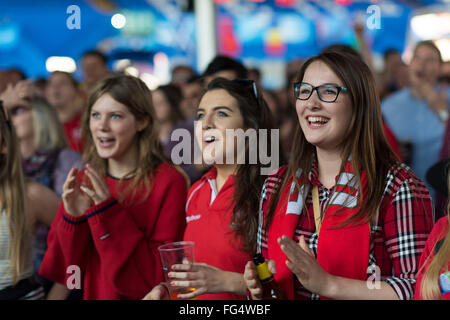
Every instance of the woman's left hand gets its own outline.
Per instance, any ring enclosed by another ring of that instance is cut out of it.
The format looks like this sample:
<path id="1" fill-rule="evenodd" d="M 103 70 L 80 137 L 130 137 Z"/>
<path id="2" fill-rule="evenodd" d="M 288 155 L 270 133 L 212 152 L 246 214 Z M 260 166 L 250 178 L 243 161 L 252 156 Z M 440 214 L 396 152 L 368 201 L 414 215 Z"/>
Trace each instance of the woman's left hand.
<path id="1" fill-rule="evenodd" d="M 91 186 L 82 185 L 80 188 L 86 195 L 90 197 L 95 204 L 96 205 L 110 198 L 110 193 L 107 185 L 105 181 L 96 171 L 93 167 L 88 164 L 84 173 L 86 174 L 90 182 Z"/>
<path id="2" fill-rule="evenodd" d="M 220 269 L 204 263 L 195 263 L 191 264 L 176 264 L 172 266 L 172 271 L 168 274 L 171 279 L 170 285 L 173 286 L 189 288 L 195 288 L 195 291 L 185 294 L 180 294 L 177 296 L 181 299 L 190 299 L 206 293 L 215 293 L 226 292 L 228 291 L 227 286 L 229 283 L 226 278 L 227 272 Z"/>
<path id="3" fill-rule="evenodd" d="M 298 244 L 288 237 L 283 235 L 282 237 L 277 240 L 282 250 L 290 260 L 285 261 L 287 266 L 296 276 L 301 284 L 308 290 L 313 293 L 326 296 L 329 291 L 332 279 L 333 276 L 324 270 L 317 261 L 307 245 L 303 236 L 300 237 Z"/>

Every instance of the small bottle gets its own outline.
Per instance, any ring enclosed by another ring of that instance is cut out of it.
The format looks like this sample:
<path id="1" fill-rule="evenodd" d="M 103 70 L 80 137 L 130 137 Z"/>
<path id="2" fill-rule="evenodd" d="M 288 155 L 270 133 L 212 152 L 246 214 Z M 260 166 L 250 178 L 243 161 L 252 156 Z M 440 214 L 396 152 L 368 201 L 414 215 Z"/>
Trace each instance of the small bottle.
<path id="1" fill-rule="evenodd" d="M 264 258 L 261 254 L 257 254 L 253 256 L 253 260 L 256 266 L 258 275 L 262 286 L 263 291 L 262 300 L 286 300 L 287 298 L 285 293 L 275 280 L 273 276 L 269 270 L 267 263 Z"/>

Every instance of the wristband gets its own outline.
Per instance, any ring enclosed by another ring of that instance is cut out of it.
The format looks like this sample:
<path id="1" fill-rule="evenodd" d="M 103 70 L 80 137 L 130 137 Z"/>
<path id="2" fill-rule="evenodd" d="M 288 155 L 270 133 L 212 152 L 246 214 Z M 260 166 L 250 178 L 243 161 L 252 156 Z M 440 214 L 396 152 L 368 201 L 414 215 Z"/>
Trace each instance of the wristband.
<path id="1" fill-rule="evenodd" d="M 438 115 L 440 119 L 442 122 L 446 122 L 449 118 L 449 111 L 447 110 L 442 110 L 438 112 Z"/>

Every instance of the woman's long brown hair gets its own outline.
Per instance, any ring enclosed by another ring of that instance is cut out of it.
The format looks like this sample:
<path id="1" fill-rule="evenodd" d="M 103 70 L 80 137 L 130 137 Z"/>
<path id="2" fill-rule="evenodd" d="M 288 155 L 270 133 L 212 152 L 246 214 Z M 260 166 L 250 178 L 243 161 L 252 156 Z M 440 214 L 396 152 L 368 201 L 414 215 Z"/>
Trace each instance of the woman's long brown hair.
<path id="1" fill-rule="evenodd" d="M 262 165 L 258 156 L 257 163 L 253 164 L 249 163 L 249 150 L 257 146 L 250 146 L 247 138 L 245 144 L 245 164 L 240 164 L 235 175 L 235 189 L 233 198 L 234 204 L 232 218 L 235 228 L 235 236 L 241 238 L 243 243 L 243 249 L 250 254 L 256 253 L 256 237 L 258 225 L 258 215 L 261 189 L 265 179 L 265 176 L 261 174 Z M 253 129 L 257 131 L 259 135 L 259 129 L 268 129 L 268 133 L 267 150 L 271 150 L 271 138 L 270 129 L 273 129 L 268 106 L 262 96 L 262 91 L 258 89 L 256 98 L 253 87 L 250 81 L 244 81 L 236 80 L 232 81 L 222 78 L 217 78 L 210 82 L 206 90 L 203 95 L 207 92 L 214 90 L 222 89 L 228 92 L 236 101 L 244 121 L 244 130 Z M 262 138 L 258 136 L 258 141 Z"/>
<path id="2" fill-rule="evenodd" d="M 30 248 L 28 226 L 26 193 L 25 184 L 18 141 L 13 128 L 11 121 L 7 119 L 6 111 L 0 100 L 0 209 L 5 213 L 9 231 L 9 250 L 8 255 L 11 262 L 11 266 L 10 271 L 13 277 L 13 286 L 17 283 L 30 257 L 27 255 Z"/>

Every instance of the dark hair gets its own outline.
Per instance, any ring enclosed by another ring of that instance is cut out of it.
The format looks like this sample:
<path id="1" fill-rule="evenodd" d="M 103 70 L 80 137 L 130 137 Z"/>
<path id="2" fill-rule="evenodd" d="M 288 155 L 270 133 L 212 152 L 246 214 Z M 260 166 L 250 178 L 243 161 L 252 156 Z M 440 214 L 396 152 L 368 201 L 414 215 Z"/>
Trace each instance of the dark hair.
<path id="1" fill-rule="evenodd" d="M 182 71 L 184 70 L 189 72 L 192 75 L 187 78 L 189 78 L 196 75 L 196 73 L 190 66 L 186 65 L 176 65 L 172 70 L 171 75 L 172 81 L 176 80 L 180 80 L 178 79 L 174 79 L 174 76 L 177 72 Z M 188 79 L 183 79 L 183 82 L 187 80 Z"/>
<path id="2" fill-rule="evenodd" d="M 61 74 L 65 76 L 69 79 L 72 84 L 74 88 L 78 88 L 78 83 L 71 73 L 63 71 L 55 71 L 50 75 L 52 76 L 56 74 Z"/>
<path id="3" fill-rule="evenodd" d="M 155 91 L 157 90 L 161 91 L 168 102 L 170 106 L 170 118 L 173 125 L 180 120 L 185 119 L 180 109 L 180 105 L 182 101 L 183 97 L 182 90 L 177 86 L 172 84 L 168 84 L 157 87 Z"/>
<path id="4" fill-rule="evenodd" d="M 357 50 L 350 46 L 345 44 L 334 44 L 327 47 L 322 50 L 322 53 L 331 52 L 340 52 L 350 54 L 358 57 L 362 59 L 362 57 L 360 53 Z"/>
<path id="5" fill-rule="evenodd" d="M 85 52 L 84 52 L 82 56 L 82 58 L 84 58 L 88 56 L 96 56 L 98 58 L 106 65 L 108 61 L 107 56 L 101 52 L 97 50 L 89 50 Z"/>
<path id="6" fill-rule="evenodd" d="M 256 253 L 256 236 L 257 232 L 260 195 L 261 189 L 265 179 L 265 175 L 261 175 L 262 164 L 258 160 L 256 164 L 245 163 L 240 165 L 235 176 L 234 206 L 233 210 L 232 221 L 235 225 L 235 237 L 241 237 L 243 244 L 243 249 L 251 254 Z M 201 100 L 206 93 L 214 90 L 223 89 L 235 99 L 244 121 L 244 129 L 272 129 L 272 126 L 269 108 L 262 96 L 262 91 L 258 89 L 256 98 L 253 86 L 254 82 L 249 80 L 229 80 L 222 78 L 216 78 L 210 82 L 203 94 Z M 251 147 L 246 139 L 245 149 L 247 159 Z M 269 137 L 268 142 L 268 150 L 270 150 L 271 142 Z"/>
<path id="7" fill-rule="evenodd" d="M 9 73 L 17 73 L 15 74 L 19 75 L 20 80 L 24 80 L 28 78 L 27 77 L 24 71 L 21 69 L 17 67 L 12 67 L 14 68 L 10 68 L 6 71 Z"/>
<path id="8" fill-rule="evenodd" d="M 384 61 L 385 61 L 391 56 L 396 54 L 400 54 L 399 50 L 393 48 L 389 48 L 391 49 L 388 49 L 384 52 L 383 57 Z"/>
<path id="9" fill-rule="evenodd" d="M 257 68 L 250 68 L 252 69 L 248 69 L 248 73 L 254 73 L 259 80 L 261 77 L 261 71 Z"/>
<path id="10" fill-rule="evenodd" d="M 237 77 L 243 79 L 247 78 L 247 70 L 242 63 L 234 59 L 224 56 L 216 56 L 209 64 L 203 74 L 203 76 L 208 76 L 212 75 L 221 71 L 229 70 L 236 71 Z"/>
<path id="11" fill-rule="evenodd" d="M 418 49 L 420 47 L 424 46 L 429 48 L 433 50 L 438 54 L 440 62 L 442 63 L 443 61 L 441 53 L 439 49 L 434 43 L 435 42 L 431 41 L 427 40 L 428 41 L 421 41 L 417 43 L 414 49 L 413 55 L 415 56 Z"/>
<path id="12" fill-rule="evenodd" d="M 199 75 L 194 75 L 187 79 L 186 84 L 200 83 L 202 86 L 204 81 L 203 77 L 197 76 Z"/>

